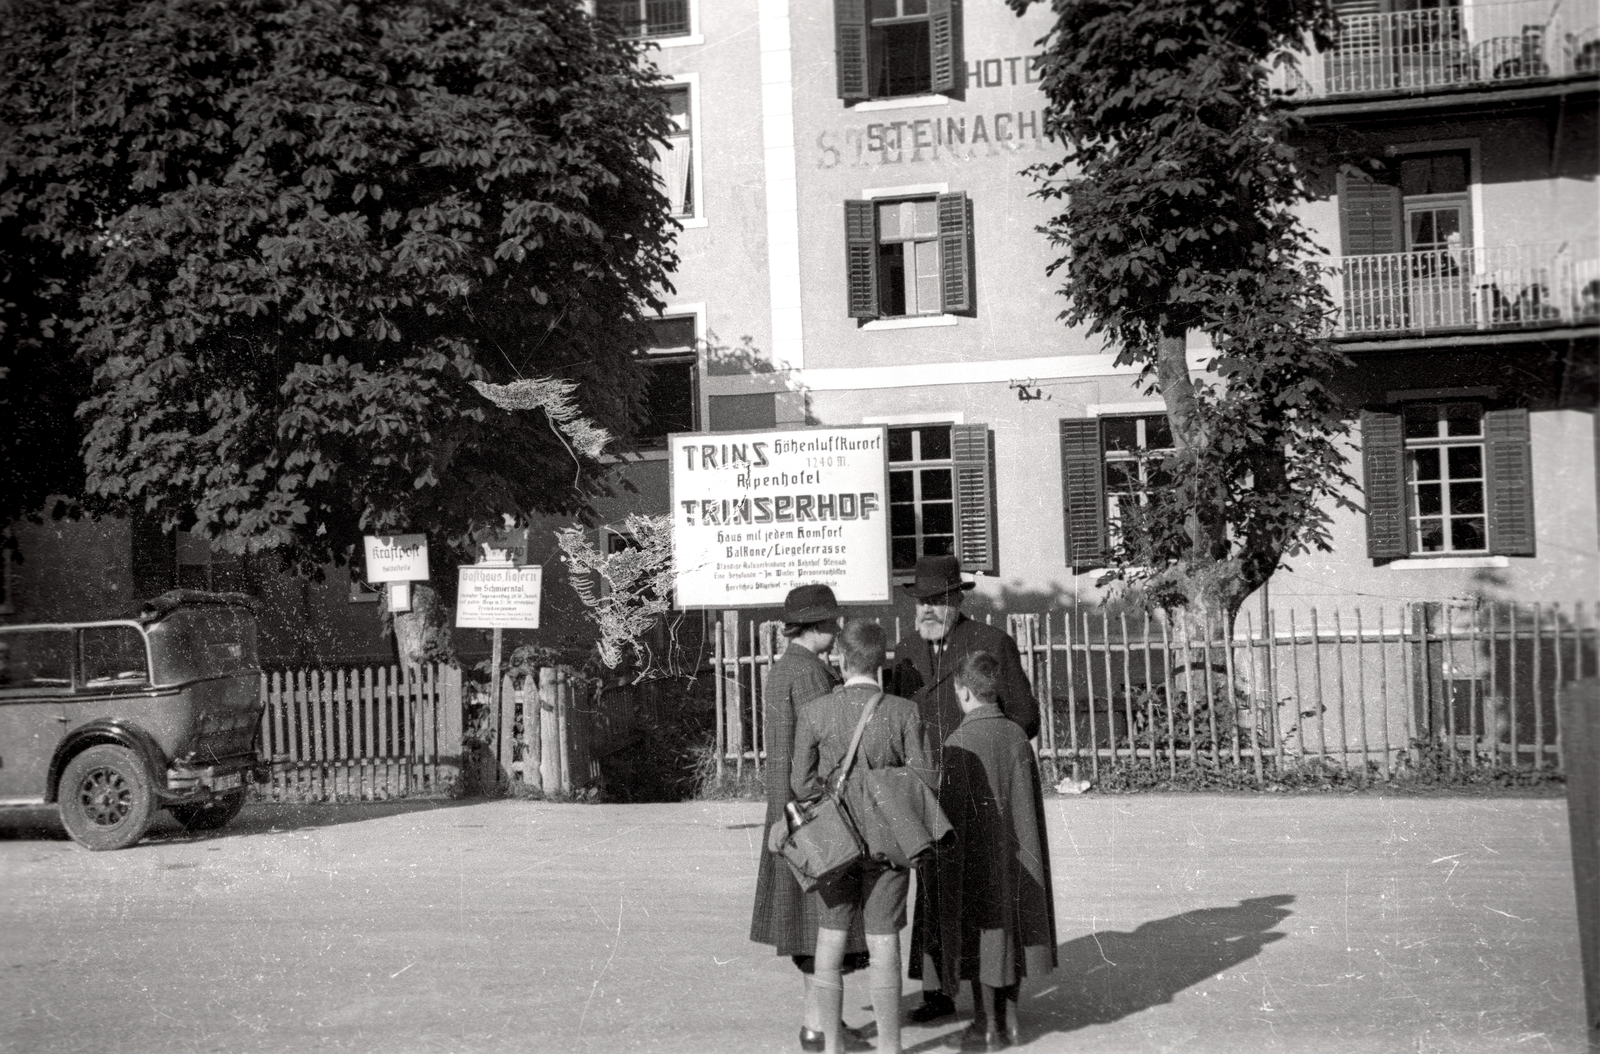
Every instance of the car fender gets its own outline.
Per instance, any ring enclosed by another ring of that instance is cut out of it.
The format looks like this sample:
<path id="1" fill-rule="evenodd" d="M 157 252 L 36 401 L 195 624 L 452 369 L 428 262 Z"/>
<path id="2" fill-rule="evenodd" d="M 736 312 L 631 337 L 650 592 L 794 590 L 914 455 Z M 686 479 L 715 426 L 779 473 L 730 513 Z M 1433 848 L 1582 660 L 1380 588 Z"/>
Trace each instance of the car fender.
<path id="1" fill-rule="evenodd" d="M 100 719 L 76 728 L 58 747 L 51 761 L 46 788 L 46 802 L 58 801 L 58 783 L 61 775 L 72 758 L 83 750 L 96 745 L 117 745 L 129 749 L 144 763 L 158 798 L 165 793 L 167 782 L 167 761 L 161 749 L 152 736 L 137 726 L 114 719 Z"/>

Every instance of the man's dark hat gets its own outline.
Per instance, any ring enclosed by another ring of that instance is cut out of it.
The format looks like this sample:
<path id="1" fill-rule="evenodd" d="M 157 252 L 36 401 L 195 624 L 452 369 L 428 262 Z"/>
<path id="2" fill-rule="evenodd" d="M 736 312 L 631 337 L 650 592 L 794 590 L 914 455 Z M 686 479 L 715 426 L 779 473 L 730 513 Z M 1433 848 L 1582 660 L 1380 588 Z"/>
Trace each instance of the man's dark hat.
<path id="1" fill-rule="evenodd" d="M 830 587 L 822 584 L 808 584 L 795 587 L 787 594 L 783 607 L 783 621 L 790 625 L 803 625 L 838 618 L 843 614 Z"/>
<path id="2" fill-rule="evenodd" d="M 918 600 L 932 600 L 960 591 L 974 589 L 977 583 L 963 580 L 959 560 L 954 555 L 927 555 L 918 559 L 915 569 L 913 584 L 903 587 L 909 595 Z"/>

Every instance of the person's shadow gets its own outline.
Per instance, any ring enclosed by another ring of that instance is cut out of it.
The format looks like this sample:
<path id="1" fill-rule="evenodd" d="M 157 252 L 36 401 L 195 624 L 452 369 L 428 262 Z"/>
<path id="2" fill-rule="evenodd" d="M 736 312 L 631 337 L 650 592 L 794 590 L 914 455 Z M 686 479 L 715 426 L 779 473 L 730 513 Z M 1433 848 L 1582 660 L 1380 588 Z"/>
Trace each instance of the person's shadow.
<path id="1" fill-rule="evenodd" d="M 1058 968 L 1046 978 L 1028 979 L 1019 1016 L 1025 1041 L 1053 1031 L 1066 1032 L 1113 1021 L 1157 1005 L 1171 1002 L 1176 993 L 1256 955 L 1266 945 L 1288 936 L 1274 928 L 1292 913 L 1285 906 L 1294 902 L 1293 895 L 1280 894 L 1243 900 L 1237 906 L 1199 909 L 1144 923 L 1131 932 L 1103 930 L 1065 942 L 1058 947 Z"/>

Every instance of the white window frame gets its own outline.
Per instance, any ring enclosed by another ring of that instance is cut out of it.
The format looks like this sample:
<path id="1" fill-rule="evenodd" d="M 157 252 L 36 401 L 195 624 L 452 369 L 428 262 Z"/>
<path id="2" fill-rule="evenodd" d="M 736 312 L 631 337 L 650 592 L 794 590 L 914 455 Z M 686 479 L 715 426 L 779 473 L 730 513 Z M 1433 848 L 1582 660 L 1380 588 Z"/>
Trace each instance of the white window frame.
<path id="1" fill-rule="evenodd" d="M 702 147 L 700 78 L 698 73 L 691 72 L 667 76 L 661 81 L 657 88 L 688 87 L 688 109 L 690 122 L 689 145 L 691 161 L 691 188 L 694 204 L 694 214 L 675 218 L 684 230 L 708 227 L 708 220 L 704 195 L 704 152 Z"/>
<path id="2" fill-rule="evenodd" d="M 915 457 L 909 461 L 894 461 L 886 459 L 887 469 L 891 477 L 898 471 L 912 473 L 915 520 L 915 540 L 918 558 L 927 555 L 924 548 L 924 499 L 921 493 L 921 470 L 947 466 L 950 480 L 950 553 L 958 555 L 957 546 L 960 540 L 959 520 L 961 512 L 957 487 L 954 435 L 949 436 L 950 454 L 946 459 L 921 459 L 920 435 L 915 435 Z M 953 425 L 965 422 L 924 415 L 916 419 L 897 423 L 890 429 L 951 429 Z M 893 550 L 896 537 L 893 528 L 893 509 L 896 503 L 893 499 L 891 482 L 891 494 L 888 502 L 890 519 L 891 574 L 902 577 L 912 575 L 913 567 L 897 568 L 893 567 Z"/>
<path id="3" fill-rule="evenodd" d="M 661 48 L 670 48 L 699 45 L 705 42 L 701 29 L 700 10 L 700 0 L 687 0 L 689 20 L 689 33 L 669 37 L 660 37 L 644 35 L 638 39 L 648 40 Z M 591 16 L 596 15 L 596 5 L 591 1 L 586 5 Z"/>

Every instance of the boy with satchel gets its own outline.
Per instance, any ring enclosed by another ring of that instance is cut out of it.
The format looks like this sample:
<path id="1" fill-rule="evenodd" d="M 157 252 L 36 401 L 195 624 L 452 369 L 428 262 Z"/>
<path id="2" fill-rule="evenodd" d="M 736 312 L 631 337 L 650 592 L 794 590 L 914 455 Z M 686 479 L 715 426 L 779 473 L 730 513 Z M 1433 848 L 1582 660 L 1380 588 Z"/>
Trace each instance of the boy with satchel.
<path id="1" fill-rule="evenodd" d="M 908 700 L 881 693 L 875 677 L 885 658 L 886 638 L 881 625 L 860 620 L 847 623 L 836 644 L 846 681 L 831 693 L 802 706 L 797 722 L 791 786 L 799 800 L 820 798 L 837 775 L 845 772 L 841 796 L 848 812 L 860 817 L 865 811 L 864 772 L 904 766 L 932 789 L 936 777 L 931 748 L 916 706 Z M 899 932 L 905 925 L 909 869 L 869 855 L 819 884 L 812 893 L 820 902 L 813 985 L 818 995 L 827 1053 L 841 1054 L 842 964 L 847 933 L 856 914 L 864 916 L 870 960 L 869 975 L 880 1053 L 899 1054 L 901 967 Z"/>

